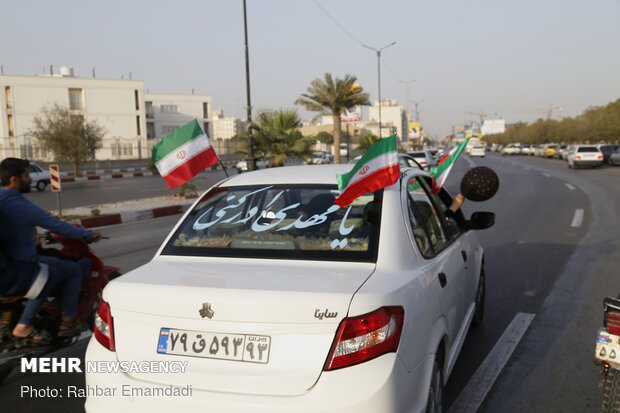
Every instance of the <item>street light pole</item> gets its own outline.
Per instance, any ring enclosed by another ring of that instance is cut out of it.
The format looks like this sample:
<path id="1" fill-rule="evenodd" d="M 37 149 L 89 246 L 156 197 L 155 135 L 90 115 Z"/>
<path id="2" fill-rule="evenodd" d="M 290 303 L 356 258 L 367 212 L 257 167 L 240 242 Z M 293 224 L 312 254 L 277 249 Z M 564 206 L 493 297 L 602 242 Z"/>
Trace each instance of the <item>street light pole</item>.
<path id="1" fill-rule="evenodd" d="M 250 80 L 249 57 L 248 37 L 247 26 L 246 0 L 243 0 L 244 23 L 245 43 L 245 52 L 246 74 L 247 103 L 248 140 L 248 152 L 246 160 L 248 169 L 248 171 L 252 171 L 256 169 L 256 166 L 253 149 L 252 115 L 252 110 L 250 92 Z"/>
<path id="2" fill-rule="evenodd" d="M 417 79 L 413 79 L 409 81 L 405 81 L 399 80 L 400 83 L 404 83 L 406 86 L 406 102 L 408 117 L 408 122 L 412 121 L 411 120 L 410 117 L 411 113 L 410 113 L 408 105 L 409 105 L 409 84 L 415 82 L 416 80 Z"/>
<path id="3" fill-rule="evenodd" d="M 424 99 L 421 100 L 413 102 L 415 106 L 416 123 L 420 121 L 419 118 L 418 104 L 424 102 Z"/>
<path id="4" fill-rule="evenodd" d="M 383 138 L 382 137 L 382 130 L 381 132 L 382 127 L 381 106 L 381 84 L 380 69 L 380 65 L 381 51 L 387 48 L 396 44 L 396 41 L 391 43 L 379 49 L 378 49 L 362 44 L 362 46 L 374 51 L 377 53 L 378 63 L 378 88 L 379 110 L 379 139 Z"/>

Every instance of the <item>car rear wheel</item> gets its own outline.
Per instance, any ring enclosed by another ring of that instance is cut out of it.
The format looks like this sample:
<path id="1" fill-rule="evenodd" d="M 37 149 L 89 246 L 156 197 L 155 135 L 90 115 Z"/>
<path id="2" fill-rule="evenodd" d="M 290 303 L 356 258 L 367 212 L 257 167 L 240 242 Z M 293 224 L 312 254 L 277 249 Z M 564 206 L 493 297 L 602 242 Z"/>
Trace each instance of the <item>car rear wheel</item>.
<path id="1" fill-rule="evenodd" d="M 439 361 L 437 357 L 436 357 L 433 365 L 433 369 L 431 379 L 426 410 L 427 413 L 441 413 L 443 410 L 443 380 L 442 373 Z"/>
<path id="2" fill-rule="evenodd" d="M 36 185 L 36 189 L 40 192 L 44 191 L 47 185 L 47 183 L 46 182 L 41 180 L 42 181 L 38 181 Z"/>

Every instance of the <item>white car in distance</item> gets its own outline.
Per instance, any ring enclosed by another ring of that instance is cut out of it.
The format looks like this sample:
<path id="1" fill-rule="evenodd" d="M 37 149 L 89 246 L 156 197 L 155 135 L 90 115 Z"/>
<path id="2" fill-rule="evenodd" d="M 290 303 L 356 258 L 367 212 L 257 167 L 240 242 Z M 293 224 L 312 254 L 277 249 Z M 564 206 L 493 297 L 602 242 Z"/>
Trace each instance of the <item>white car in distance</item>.
<path id="1" fill-rule="evenodd" d="M 430 189 L 431 176 L 419 169 L 407 168 L 393 186 L 360 196 L 344 208 L 333 203 L 338 193 L 336 176 L 350 171 L 351 164 L 278 168 L 237 175 L 220 182 L 205 193 L 181 219 L 150 262 L 107 284 L 100 303 L 94 333 L 86 353 L 86 362 L 121 363 L 188 363 L 184 374 L 143 371 L 108 373 L 85 372 L 88 388 L 118 388 L 116 397 L 86 397 L 86 412 L 205 412 L 350 412 L 375 411 L 383 413 L 437 411 L 441 409 L 444 386 L 454 366 L 471 324 L 482 323 L 485 290 L 484 253 L 472 229 L 483 229 L 493 225 L 493 213 L 474 213 L 467 222 L 460 211 L 452 219 L 443 215 L 452 198 L 443 190 L 435 196 Z M 140 397 L 140 389 L 183 389 L 191 386 L 191 397 Z M 121 389 L 137 393 L 122 398 Z"/>
<path id="2" fill-rule="evenodd" d="M 51 180 L 49 171 L 41 167 L 34 162 L 30 162 L 28 169 L 31 180 L 31 187 L 36 187 L 37 191 L 41 192 L 45 190 L 47 185 L 50 184 Z"/>
<path id="3" fill-rule="evenodd" d="M 472 157 L 478 156 L 479 157 L 485 157 L 486 153 L 486 147 L 481 145 L 477 145 L 472 147 L 471 147 L 469 151 L 469 156 Z"/>

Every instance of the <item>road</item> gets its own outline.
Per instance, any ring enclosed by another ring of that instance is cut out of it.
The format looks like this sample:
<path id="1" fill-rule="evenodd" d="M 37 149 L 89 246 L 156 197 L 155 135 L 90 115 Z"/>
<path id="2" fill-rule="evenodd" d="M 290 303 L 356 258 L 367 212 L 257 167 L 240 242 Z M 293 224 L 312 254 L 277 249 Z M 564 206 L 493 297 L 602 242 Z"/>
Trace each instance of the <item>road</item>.
<path id="1" fill-rule="evenodd" d="M 130 200 L 178 194 L 178 189 L 169 189 L 163 179 L 159 176 L 147 176 L 132 178 L 95 180 L 69 183 L 62 184 L 61 199 L 61 209 L 85 206 L 96 205 Z M 52 193 L 48 187 L 47 191 L 41 192 L 34 191 L 26 195 L 30 200 L 48 211 L 58 210 L 57 193 Z M 199 192 L 202 192 L 226 176 L 223 170 L 219 169 L 214 171 L 210 170 L 198 174 L 193 181 Z M 233 169 L 228 167 L 228 174 L 233 175 L 238 173 Z"/>
<path id="2" fill-rule="evenodd" d="M 480 397 L 478 412 L 574 412 L 597 411 L 602 393 L 598 387 L 600 369 L 593 364 L 594 341 L 601 322 L 601 304 L 604 296 L 617 294 L 617 268 L 620 261 L 619 234 L 620 188 L 617 184 L 620 177 L 620 168 L 569 170 L 564 162 L 524 157 L 502 157 L 492 153 L 485 158 L 459 159 L 447 185 L 451 193 L 458 192 L 458 179 L 473 163 L 492 167 L 500 176 L 500 189 L 495 197 L 484 203 L 466 202 L 463 208 L 467 216 L 477 210 L 490 210 L 497 214 L 495 227 L 476 233 L 485 249 L 487 284 L 485 319 L 482 327 L 471 330 L 447 385 L 445 405 L 450 412 L 464 412 L 477 410 L 457 410 L 462 400 Z M 148 261 L 179 217 L 168 217 L 154 220 L 102 228 L 103 233 L 112 238 L 94 246 L 105 262 L 119 266 L 125 272 Z M 82 399 L 20 399 L 19 392 L 22 385 L 45 386 L 52 376 L 14 373 L 0 389 L 0 395 L 7 408 L 25 412 L 37 411 L 46 406 L 52 411 L 81 411 Z M 483 371 L 482 375 L 489 387 L 471 389 L 470 385 L 505 331 L 511 327 L 511 322 L 524 314 L 533 320 L 514 341 L 515 349 L 498 368 L 497 375 Z M 54 383 L 83 385 L 83 375 L 75 373 L 54 375 Z M 61 356 L 84 356 L 84 344 L 64 351 Z"/>

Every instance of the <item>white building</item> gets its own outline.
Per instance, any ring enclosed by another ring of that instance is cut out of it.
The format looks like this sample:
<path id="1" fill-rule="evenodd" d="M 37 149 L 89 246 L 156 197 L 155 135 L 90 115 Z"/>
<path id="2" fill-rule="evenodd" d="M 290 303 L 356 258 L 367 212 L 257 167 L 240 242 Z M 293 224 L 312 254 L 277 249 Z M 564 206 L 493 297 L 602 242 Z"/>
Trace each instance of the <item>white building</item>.
<path id="1" fill-rule="evenodd" d="M 223 109 L 219 109 L 213 112 L 213 132 L 212 139 L 218 139 L 227 140 L 240 133 L 246 130 L 245 122 L 240 119 L 232 117 L 224 117 Z"/>
<path id="2" fill-rule="evenodd" d="M 406 110 L 395 101 L 386 99 L 382 99 L 381 104 L 381 136 L 384 138 L 396 133 L 400 142 L 408 139 L 408 118 Z M 369 123 L 379 122 L 379 105 L 378 101 L 375 101 L 374 106 L 369 107 Z"/>
<path id="3" fill-rule="evenodd" d="M 146 93 L 145 98 L 146 119 L 147 121 L 146 128 L 150 146 L 158 142 L 165 136 L 171 133 L 179 127 L 189 122 L 193 119 L 197 119 L 209 137 L 213 137 L 212 112 L 212 97 L 209 95 L 185 94 L 164 94 Z"/>
<path id="4" fill-rule="evenodd" d="M 55 104 L 68 108 L 75 114 L 83 115 L 86 121 L 97 121 L 105 130 L 103 147 L 96 152 L 96 158 L 101 160 L 149 158 L 150 154 L 146 144 L 146 130 L 143 81 L 75 77 L 71 67 L 61 67 L 61 74 L 28 76 L 18 75 L 0 75 L 0 158 L 11 157 L 18 157 L 49 161 L 54 161 L 52 154 L 43 152 L 36 139 L 30 137 L 28 132 L 33 126 L 33 118 L 42 114 L 41 109 Z"/>

